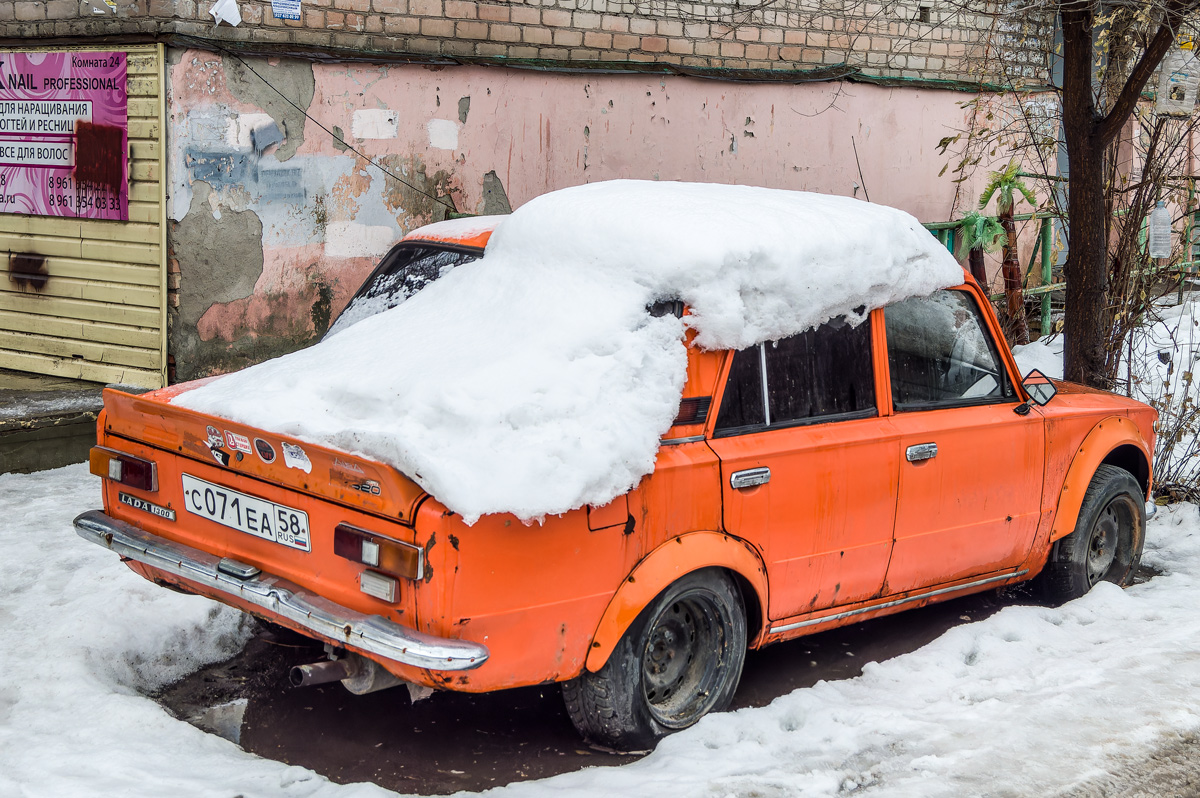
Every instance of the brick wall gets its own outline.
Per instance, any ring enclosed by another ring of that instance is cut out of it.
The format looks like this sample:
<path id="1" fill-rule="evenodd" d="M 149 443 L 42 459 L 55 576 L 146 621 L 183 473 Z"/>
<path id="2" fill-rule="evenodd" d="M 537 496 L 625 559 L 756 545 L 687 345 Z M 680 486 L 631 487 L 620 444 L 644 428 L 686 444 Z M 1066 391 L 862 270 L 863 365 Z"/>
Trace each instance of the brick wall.
<path id="1" fill-rule="evenodd" d="M 236 28 L 212 25 L 211 0 L 115 0 L 115 12 L 102 0 L 0 0 L 0 37 L 12 40 L 130 35 L 183 35 L 291 50 L 350 51 L 367 56 L 536 61 L 575 65 L 674 65 L 682 69 L 802 71 L 846 67 L 871 76 L 932 80 L 1006 82 L 992 56 L 1002 47 L 1005 65 L 1019 64 L 1016 77 L 1036 83 L 1046 82 L 1042 36 L 1019 36 L 997 22 L 995 14 L 973 13 L 937 0 L 842 0 L 835 14 L 828 0 L 768 0 L 764 3 L 591 0 L 515 0 L 506 3 L 471 0 L 303 0 L 301 21 L 275 19 L 268 0 L 239 1 L 244 23 Z"/>

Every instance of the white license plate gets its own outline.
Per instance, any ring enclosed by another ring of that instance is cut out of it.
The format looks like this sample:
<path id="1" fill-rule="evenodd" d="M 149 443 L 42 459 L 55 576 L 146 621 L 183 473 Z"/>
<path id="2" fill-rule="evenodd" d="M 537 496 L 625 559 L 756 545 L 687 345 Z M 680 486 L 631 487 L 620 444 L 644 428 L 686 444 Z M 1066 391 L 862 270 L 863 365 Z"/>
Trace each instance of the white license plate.
<path id="1" fill-rule="evenodd" d="M 306 551 L 311 551 L 308 516 L 305 512 L 245 494 L 184 474 L 182 478 L 185 509 L 191 513 L 242 532 Z"/>

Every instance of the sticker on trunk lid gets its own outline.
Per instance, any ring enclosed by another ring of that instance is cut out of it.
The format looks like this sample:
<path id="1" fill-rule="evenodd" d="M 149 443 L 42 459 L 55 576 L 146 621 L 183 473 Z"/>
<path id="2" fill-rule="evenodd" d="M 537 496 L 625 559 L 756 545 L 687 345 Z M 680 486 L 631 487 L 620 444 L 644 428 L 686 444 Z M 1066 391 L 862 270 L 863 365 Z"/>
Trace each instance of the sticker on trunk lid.
<path id="1" fill-rule="evenodd" d="M 254 447 L 260 459 L 265 463 L 272 463 L 276 458 L 276 453 L 272 445 L 266 440 L 259 438 L 254 438 Z"/>
<path id="2" fill-rule="evenodd" d="M 225 435 L 226 442 L 231 449 L 249 454 L 252 450 L 249 438 L 247 436 L 226 430 Z"/>
<path id="3" fill-rule="evenodd" d="M 299 446 L 290 444 L 286 442 L 281 443 L 285 465 L 290 468 L 295 468 L 311 474 L 312 465 L 305 451 Z"/>

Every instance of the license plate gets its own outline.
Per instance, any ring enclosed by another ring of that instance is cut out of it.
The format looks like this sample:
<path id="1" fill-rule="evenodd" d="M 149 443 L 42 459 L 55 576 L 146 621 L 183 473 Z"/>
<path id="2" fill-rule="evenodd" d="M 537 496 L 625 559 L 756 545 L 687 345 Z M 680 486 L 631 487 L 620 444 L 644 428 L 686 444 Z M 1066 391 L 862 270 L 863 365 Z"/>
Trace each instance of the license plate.
<path id="1" fill-rule="evenodd" d="M 242 532 L 305 551 L 311 551 L 308 516 L 305 512 L 216 485 L 183 473 L 182 481 L 186 511 Z"/>

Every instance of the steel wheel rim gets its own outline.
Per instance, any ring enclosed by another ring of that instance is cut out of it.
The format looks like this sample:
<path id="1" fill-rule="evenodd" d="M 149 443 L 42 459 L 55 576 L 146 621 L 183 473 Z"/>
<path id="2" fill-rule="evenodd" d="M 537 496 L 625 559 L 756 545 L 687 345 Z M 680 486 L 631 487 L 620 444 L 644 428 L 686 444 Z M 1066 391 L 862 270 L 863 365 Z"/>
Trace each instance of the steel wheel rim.
<path id="1" fill-rule="evenodd" d="M 1089 587 L 1103 581 L 1113 568 L 1123 536 L 1122 527 L 1128 528 L 1130 524 L 1128 519 L 1123 517 L 1118 500 L 1114 500 L 1104 507 L 1094 524 L 1088 546 L 1086 569 Z"/>
<path id="2" fill-rule="evenodd" d="M 683 728 L 693 724 L 716 703 L 721 669 L 717 666 L 725 641 L 717 606 L 711 598 L 702 594 L 684 595 L 670 604 L 656 617 L 648 630 L 642 660 L 642 686 L 647 708 L 655 721 L 668 728 Z"/>

